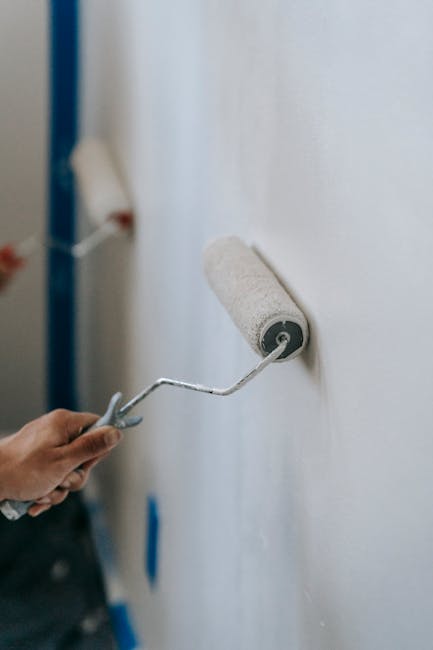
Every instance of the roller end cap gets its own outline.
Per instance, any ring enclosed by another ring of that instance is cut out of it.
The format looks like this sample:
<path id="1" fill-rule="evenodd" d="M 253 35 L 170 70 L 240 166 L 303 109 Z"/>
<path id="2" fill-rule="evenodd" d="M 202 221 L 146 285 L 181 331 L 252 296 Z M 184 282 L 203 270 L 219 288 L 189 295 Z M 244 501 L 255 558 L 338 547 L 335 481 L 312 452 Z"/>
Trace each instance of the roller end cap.
<path id="1" fill-rule="evenodd" d="M 278 347 L 284 339 L 288 340 L 288 344 L 282 354 L 278 357 L 277 361 L 281 361 L 296 356 L 301 353 L 307 342 L 307 335 L 304 328 L 298 323 L 291 320 L 279 320 L 270 325 L 267 324 L 260 337 L 260 348 L 265 357 Z"/>

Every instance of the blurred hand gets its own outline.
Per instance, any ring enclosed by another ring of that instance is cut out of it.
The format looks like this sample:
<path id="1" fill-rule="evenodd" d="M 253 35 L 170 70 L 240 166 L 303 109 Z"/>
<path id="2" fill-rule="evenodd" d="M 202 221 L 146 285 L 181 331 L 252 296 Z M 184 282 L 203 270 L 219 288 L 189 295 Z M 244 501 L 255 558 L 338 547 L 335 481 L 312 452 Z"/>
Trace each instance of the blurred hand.
<path id="1" fill-rule="evenodd" d="M 17 255 L 12 245 L 7 245 L 0 248 L 0 291 L 4 288 L 15 273 L 18 270 L 25 265 L 25 260 Z"/>
<path id="2" fill-rule="evenodd" d="M 80 490 L 86 483 L 90 469 L 109 453 L 121 439 L 121 432 L 111 426 L 105 426 L 80 435 L 82 431 L 96 422 L 98 416 L 87 413 L 77 413 L 65 410 L 56 410 L 27 424 L 17 433 L 0 440 L 0 500 L 9 499 L 34 502 L 29 511 L 30 515 L 35 516 L 64 500 L 70 491 Z"/>

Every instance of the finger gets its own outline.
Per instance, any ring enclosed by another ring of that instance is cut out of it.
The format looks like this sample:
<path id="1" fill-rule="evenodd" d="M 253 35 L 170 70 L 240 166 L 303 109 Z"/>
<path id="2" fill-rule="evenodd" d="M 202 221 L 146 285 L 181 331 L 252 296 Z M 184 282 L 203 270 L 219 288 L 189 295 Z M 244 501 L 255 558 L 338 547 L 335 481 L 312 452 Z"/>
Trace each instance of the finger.
<path id="1" fill-rule="evenodd" d="M 78 491 L 84 488 L 90 476 L 90 470 L 102 460 L 107 457 L 110 453 L 105 453 L 100 456 L 86 462 L 69 474 L 67 476 L 58 487 L 72 491 Z M 42 500 L 37 503 L 46 503 Z"/>
<path id="2" fill-rule="evenodd" d="M 37 505 L 35 504 L 30 507 L 27 513 L 28 514 L 32 517 L 36 517 L 44 512 L 45 512 L 51 508 L 51 505 Z"/>
<path id="3" fill-rule="evenodd" d="M 109 456 L 109 452 L 108 452 L 99 456 L 88 461 L 87 461 L 81 465 L 81 469 L 86 470 L 90 470 L 100 462 Z"/>
<path id="4" fill-rule="evenodd" d="M 110 453 L 110 451 L 108 451 L 90 460 L 83 463 L 82 468 L 85 469 L 91 469 L 101 461 L 108 457 Z"/>
<path id="5" fill-rule="evenodd" d="M 75 439 L 81 435 L 89 428 L 99 419 L 98 415 L 92 413 L 82 412 L 69 412 L 66 424 L 69 442 Z"/>
<path id="6" fill-rule="evenodd" d="M 51 497 L 51 493 L 49 493 L 49 494 L 45 496 L 35 500 L 34 503 L 40 505 L 52 505 Z"/>
<path id="7" fill-rule="evenodd" d="M 86 433 L 76 439 L 68 445 L 62 447 L 63 460 L 66 467 L 70 468 L 66 470 L 65 474 L 87 462 L 99 457 L 107 453 L 117 445 L 123 436 L 118 429 L 110 426 L 105 426 Z"/>
<path id="8" fill-rule="evenodd" d="M 90 470 L 86 470 L 82 467 L 76 469 L 72 472 L 68 474 L 59 486 L 59 487 L 63 489 L 67 489 L 71 491 L 77 491 L 83 488 L 88 479 L 89 471 Z"/>
<path id="9" fill-rule="evenodd" d="M 46 496 L 39 499 L 29 508 L 28 513 L 32 516 L 37 516 L 43 512 L 47 511 L 49 509 L 54 505 L 58 505 L 64 501 L 67 497 L 70 491 L 57 488 Z"/>
<path id="10" fill-rule="evenodd" d="M 69 491 L 61 488 L 57 488 L 51 492 L 40 500 L 36 501 L 37 504 L 46 505 L 57 505 L 63 502 L 67 498 Z"/>
<path id="11" fill-rule="evenodd" d="M 34 503 L 38 505 L 56 505 L 64 501 L 68 494 L 68 490 L 58 487 L 46 495 L 34 501 Z"/>

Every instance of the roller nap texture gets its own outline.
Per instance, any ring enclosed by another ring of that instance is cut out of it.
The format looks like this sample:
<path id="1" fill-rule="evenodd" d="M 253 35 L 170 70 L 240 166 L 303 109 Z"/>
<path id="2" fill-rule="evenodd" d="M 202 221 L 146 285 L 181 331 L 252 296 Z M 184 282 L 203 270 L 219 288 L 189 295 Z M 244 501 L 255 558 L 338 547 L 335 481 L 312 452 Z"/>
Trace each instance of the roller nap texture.
<path id="1" fill-rule="evenodd" d="M 79 190 L 89 217 L 98 227 L 104 224 L 108 218 L 131 212 L 131 206 L 105 143 L 95 138 L 86 138 L 76 146 L 71 157 L 71 165 L 78 181 Z"/>
<path id="2" fill-rule="evenodd" d="M 240 331 L 254 350 L 263 356 L 269 354 L 281 341 L 282 334 L 289 338 L 289 344 L 279 360 L 293 358 L 302 352 L 308 340 L 308 324 L 305 316 L 272 272 L 252 249 L 246 245 L 238 238 L 233 236 L 218 239 L 209 244 L 204 253 L 204 266 L 206 275 L 210 285 Z"/>

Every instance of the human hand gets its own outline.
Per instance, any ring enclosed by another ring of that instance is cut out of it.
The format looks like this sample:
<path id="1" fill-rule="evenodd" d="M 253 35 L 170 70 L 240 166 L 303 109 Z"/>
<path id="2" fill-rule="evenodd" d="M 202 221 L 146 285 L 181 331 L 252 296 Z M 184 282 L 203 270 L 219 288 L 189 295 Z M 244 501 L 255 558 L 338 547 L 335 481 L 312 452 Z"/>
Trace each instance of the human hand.
<path id="1" fill-rule="evenodd" d="M 108 425 L 82 434 L 82 431 L 96 422 L 99 416 L 87 413 L 77 413 L 65 410 L 55 410 L 27 424 L 17 433 L 0 440 L 0 500 L 6 499 L 35 502 L 28 511 L 30 515 L 35 516 L 64 500 L 70 491 L 80 490 L 85 484 L 91 468 L 111 451 L 121 439 L 121 432 Z"/>
<path id="2" fill-rule="evenodd" d="M 18 270 L 25 265 L 25 260 L 17 254 L 13 246 L 9 244 L 0 248 L 0 291 L 4 288 L 15 273 Z"/>

